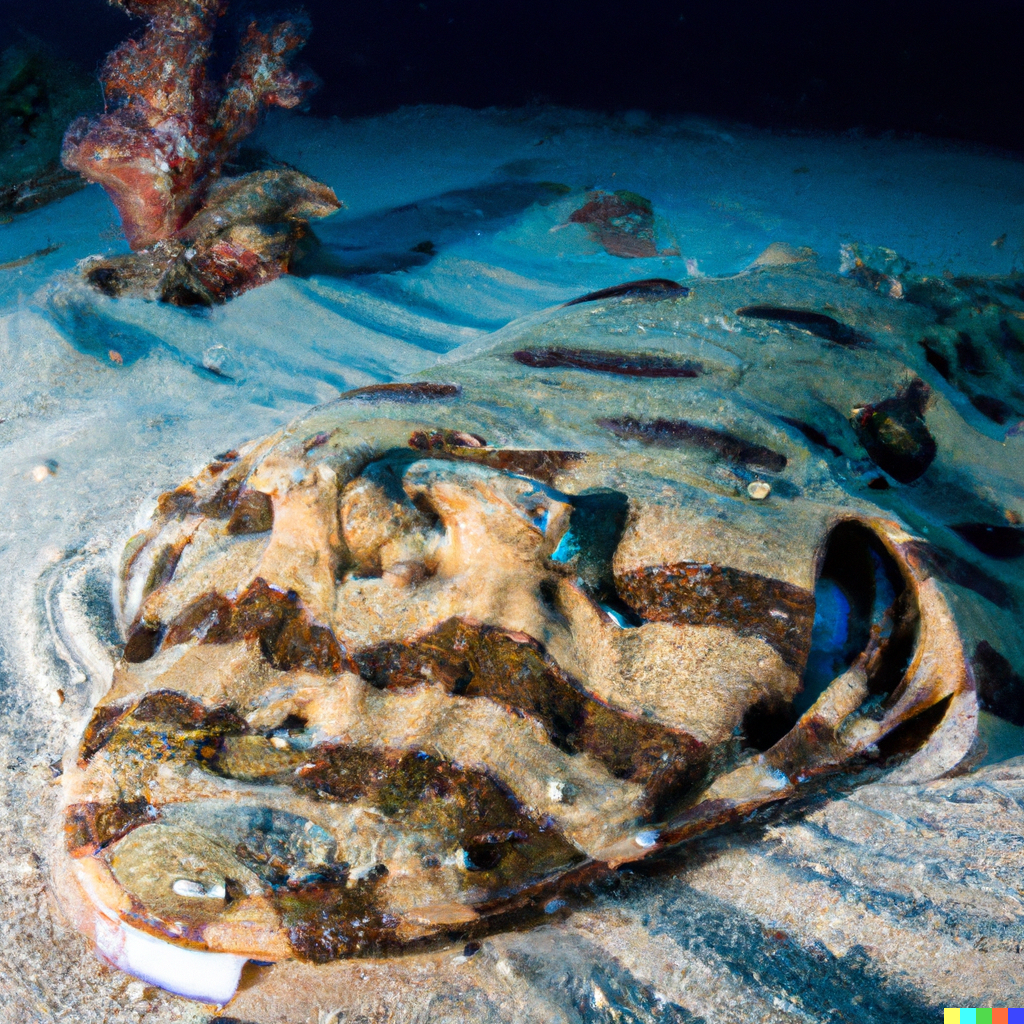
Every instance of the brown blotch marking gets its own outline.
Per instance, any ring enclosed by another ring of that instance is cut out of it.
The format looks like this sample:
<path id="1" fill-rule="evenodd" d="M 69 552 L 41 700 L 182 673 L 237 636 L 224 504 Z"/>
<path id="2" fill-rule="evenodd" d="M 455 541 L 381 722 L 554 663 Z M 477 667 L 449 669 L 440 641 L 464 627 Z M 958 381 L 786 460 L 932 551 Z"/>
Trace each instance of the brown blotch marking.
<path id="1" fill-rule="evenodd" d="M 396 932 L 397 916 L 377 909 L 387 894 L 356 904 L 343 902 L 340 883 L 301 887 L 296 893 L 297 898 L 286 902 L 283 893 L 276 894 L 282 919 L 289 921 L 298 916 L 300 923 L 288 930 L 297 959 L 324 963 L 351 956 L 390 953 L 447 939 L 460 944 L 473 935 L 479 937 L 498 928 L 523 927 L 527 922 L 540 923 L 546 920 L 543 909 L 553 893 L 580 890 L 606 876 L 608 867 L 592 862 L 586 862 L 515 887 L 493 889 L 493 898 L 478 898 L 480 885 L 466 904 L 479 914 L 476 922 L 439 926 L 422 939 L 400 940 Z M 360 914 L 359 907 L 367 908 Z"/>
<path id="2" fill-rule="evenodd" d="M 132 716 L 137 722 L 160 723 L 188 728 L 198 725 L 204 721 L 207 711 L 201 702 L 173 690 L 159 690 L 148 693 L 142 697 L 132 712 Z"/>
<path id="3" fill-rule="evenodd" d="M 764 305 L 755 305 L 740 308 L 736 311 L 737 316 L 786 323 L 808 332 L 829 342 L 847 347 L 855 347 L 871 344 L 871 339 L 865 335 L 827 315 L 808 310 L 794 309 Z"/>
<path id="4" fill-rule="evenodd" d="M 323 446 L 329 442 L 334 432 L 320 432 L 306 439 L 303 443 L 302 448 L 304 453 L 308 454 L 310 451 Z"/>
<path id="5" fill-rule="evenodd" d="M 835 725 L 809 712 L 808 717 L 803 719 L 799 728 L 789 729 L 772 748 L 766 759 L 769 765 L 791 777 L 811 773 L 819 762 L 830 766 L 830 759 L 842 756 L 842 749 L 837 739 Z"/>
<path id="6" fill-rule="evenodd" d="M 756 636 L 770 644 L 794 671 L 802 671 L 809 652 L 815 605 L 813 592 L 783 581 L 725 566 L 687 562 L 643 567 L 617 576 L 616 587 L 621 600 L 646 620 L 729 627 L 741 636 Z M 773 610 L 783 614 L 779 616 L 770 615 Z"/>
<path id="7" fill-rule="evenodd" d="M 162 641 L 164 630 L 160 624 L 149 624 L 141 620 L 132 627 L 127 638 L 123 654 L 124 660 L 129 663 L 141 663 L 150 659 L 156 652 Z"/>
<path id="8" fill-rule="evenodd" d="M 201 498 L 194 482 L 187 482 L 173 491 L 162 494 L 157 503 L 158 512 L 166 516 L 176 515 L 180 517 L 197 514 L 216 519 L 229 518 L 233 513 L 243 487 L 239 480 L 230 476 Z M 204 472 L 211 483 L 226 470 L 230 468 L 230 460 L 223 459 L 208 466 Z"/>
<path id="9" fill-rule="evenodd" d="M 395 929 L 398 919 L 382 910 L 379 889 L 384 877 L 367 876 L 350 885 L 336 880 L 309 883 L 298 887 L 275 889 L 272 897 L 297 959 L 314 963 L 326 963 L 342 958 L 386 952 L 397 947 Z"/>
<path id="10" fill-rule="evenodd" d="M 165 641 L 168 645 L 191 642 L 223 644 L 244 638 L 258 640 L 263 655 L 272 666 L 281 671 L 302 670 L 324 675 L 335 675 L 353 669 L 344 649 L 331 629 L 314 621 L 294 591 L 283 592 L 274 588 L 258 576 L 234 601 L 214 592 L 204 594 L 183 610 L 167 627 Z"/>
<path id="11" fill-rule="evenodd" d="M 487 447 L 484 438 L 460 431 L 441 430 L 433 432 L 417 431 L 410 437 L 409 444 L 414 449 L 430 453 L 431 457 L 472 462 L 501 471 L 529 477 L 550 485 L 558 476 L 586 459 L 586 454 L 581 452 L 534 449 L 496 449 Z"/>
<path id="12" fill-rule="evenodd" d="M 95 710 L 84 732 L 79 749 L 78 764 L 84 768 L 95 754 L 103 748 L 130 709 L 124 705 L 104 705 Z"/>
<path id="13" fill-rule="evenodd" d="M 229 478 L 223 482 L 208 495 L 201 498 L 193 483 L 187 483 L 170 492 L 161 495 L 157 503 L 158 512 L 166 516 L 176 515 L 180 517 L 192 514 L 199 514 L 213 518 L 225 518 L 230 515 L 240 489 L 238 482 Z M 219 475 L 227 466 L 221 465 L 219 471 L 211 476 Z"/>
<path id="14" fill-rule="evenodd" d="M 233 609 L 232 603 L 225 597 L 214 592 L 209 592 L 196 600 L 176 616 L 168 625 L 164 640 L 165 644 L 172 646 L 198 639 L 210 642 L 228 642 L 231 638 L 230 627 Z"/>
<path id="15" fill-rule="evenodd" d="M 729 433 L 697 425 L 687 421 L 658 419 L 651 421 L 643 421 L 630 417 L 618 419 L 602 419 L 597 421 L 599 425 L 611 431 L 621 438 L 635 440 L 662 447 L 678 447 L 684 445 L 698 447 L 716 454 L 729 461 L 768 471 L 781 472 L 787 465 L 786 456 L 767 447 L 743 440 Z"/>
<path id="16" fill-rule="evenodd" d="M 69 805 L 65 810 L 64 825 L 66 848 L 72 857 L 79 858 L 93 854 L 126 835 L 136 828 L 153 822 L 160 816 L 157 809 L 141 799 L 136 801 L 105 804 L 90 802 Z"/>
<path id="17" fill-rule="evenodd" d="M 195 502 L 193 511 L 205 517 L 217 519 L 229 518 L 232 514 L 241 492 L 241 484 L 228 478 L 211 495 Z"/>
<path id="18" fill-rule="evenodd" d="M 951 526 L 952 530 L 982 553 L 992 558 L 1002 560 L 1019 558 L 1024 555 L 1024 529 L 1018 526 L 992 525 L 981 523 L 962 523 Z"/>
<path id="19" fill-rule="evenodd" d="M 914 541 L 900 546 L 913 568 L 927 576 L 937 576 L 977 593 L 999 607 L 1006 609 L 1014 608 L 1014 600 L 1008 587 L 1000 580 L 988 574 L 974 564 L 943 548 L 925 541 Z"/>
<path id="20" fill-rule="evenodd" d="M 928 386 L 919 379 L 915 379 L 895 396 L 858 410 L 852 418 L 852 424 L 859 440 L 869 456 L 880 468 L 901 483 L 910 483 L 917 479 L 929 468 L 937 453 L 936 442 L 928 430 L 924 417 L 930 394 Z"/>
<path id="21" fill-rule="evenodd" d="M 972 662 L 979 697 L 984 708 L 1018 726 L 1024 726 L 1024 679 L 1013 667 L 1007 658 L 1001 654 L 987 641 L 978 642 Z"/>
<path id="22" fill-rule="evenodd" d="M 1016 415 L 1014 408 L 1004 401 L 995 396 L 984 394 L 974 394 L 970 399 L 972 406 L 997 425 L 1005 425 L 1008 420 Z"/>
<path id="23" fill-rule="evenodd" d="M 275 590 L 261 578 L 257 578 L 235 601 L 231 623 L 226 633 L 233 638 L 241 637 L 258 638 L 264 656 L 274 668 L 284 672 L 299 669 L 325 675 L 335 675 L 352 667 L 344 650 L 331 630 L 314 622 L 295 593 Z M 219 637 L 209 642 L 223 642 Z"/>
<path id="24" fill-rule="evenodd" d="M 212 735 L 218 736 L 227 735 L 242 735 L 247 733 L 250 728 L 248 722 L 231 707 L 227 705 L 218 705 L 207 712 L 200 724 L 201 728 Z"/>
<path id="25" fill-rule="evenodd" d="M 513 353 L 513 358 L 522 365 L 538 368 L 571 368 L 624 376 L 651 378 L 697 378 L 703 371 L 701 364 L 691 361 L 679 361 L 669 357 L 637 353 L 598 351 L 552 347 L 542 349 L 520 350 Z"/>
<path id="26" fill-rule="evenodd" d="M 331 629 L 312 622 L 307 614 L 299 614 L 286 619 L 269 649 L 268 659 L 274 667 L 281 671 L 298 670 L 326 675 L 337 675 L 350 666 L 344 651 Z"/>
<path id="27" fill-rule="evenodd" d="M 458 397 L 462 390 L 461 385 L 430 382 L 416 382 L 414 383 L 389 383 L 375 384 L 351 390 L 341 395 L 337 401 L 358 400 L 374 402 L 389 401 L 407 403 L 443 400 Z"/>
<path id="28" fill-rule="evenodd" d="M 563 308 L 585 303 L 594 302 L 614 298 L 632 298 L 658 301 L 669 298 L 683 298 L 689 294 L 690 289 L 670 279 L 651 278 L 622 284 L 588 293 L 564 304 Z"/>
<path id="29" fill-rule="evenodd" d="M 548 823 L 535 823 L 511 792 L 489 776 L 416 750 L 366 749 L 324 743 L 305 750 L 280 750 L 264 736 L 250 735 L 221 739 L 217 754 L 201 763 L 204 768 L 220 776 L 260 785 L 287 786 L 315 799 L 343 802 L 366 801 L 408 833 L 415 847 L 432 851 L 462 847 L 467 869 L 480 874 L 495 893 L 511 894 L 541 878 L 582 862 L 583 856 Z M 380 910 L 377 887 L 387 878 L 386 864 L 346 888 L 344 871 L 334 879 L 318 879 L 305 886 L 275 885 L 273 897 L 299 956 L 319 962 L 381 949 L 394 942 L 393 925 Z"/>
<path id="30" fill-rule="evenodd" d="M 461 453 L 463 449 L 469 448 L 474 449 L 487 447 L 487 442 L 482 437 L 462 431 L 450 430 L 439 430 L 435 431 L 416 431 L 411 435 L 408 443 L 410 447 L 422 451 L 449 453 Z"/>
<path id="31" fill-rule="evenodd" d="M 649 200 L 635 193 L 623 190 L 610 194 L 600 191 L 588 192 L 586 204 L 569 215 L 568 223 L 584 224 L 590 234 L 609 254 L 626 258 L 645 258 L 659 255 L 655 242 L 653 207 Z"/>
<path id="32" fill-rule="evenodd" d="M 269 496 L 259 491 L 243 486 L 239 491 L 228 522 L 227 531 L 230 535 L 245 535 L 266 532 L 273 528 L 273 506 Z"/>
<path id="33" fill-rule="evenodd" d="M 498 470 L 532 478 L 549 485 L 553 484 L 558 476 L 586 459 L 586 453 L 572 451 L 491 449 L 485 452 L 470 450 L 457 456 L 467 461 L 474 462 Z"/>
<path id="34" fill-rule="evenodd" d="M 781 420 L 801 432 L 811 442 L 829 451 L 834 455 L 838 457 L 842 455 L 842 450 L 830 442 L 826 436 L 819 430 L 811 425 L 799 419 L 781 416 Z"/>
<path id="35" fill-rule="evenodd" d="M 132 756 L 147 760 L 165 760 L 175 756 L 175 737 L 183 743 L 191 743 L 190 752 L 207 748 L 211 757 L 216 749 L 209 744 L 224 735 L 245 733 L 249 727 L 245 721 L 228 708 L 219 707 L 208 710 L 199 702 L 177 691 L 162 690 L 149 693 L 133 706 L 109 705 L 97 709 L 85 731 L 79 750 L 78 765 L 84 769 L 100 749 L 114 749 L 115 760 L 119 751 L 130 748 Z"/>
<path id="36" fill-rule="evenodd" d="M 231 708 L 222 705 L 208 710 L 201 702 L 176 691 L 162 690 L 148 693 L 131 709 L 122 711 L 119 717 L 104 729 L 102 748 L 109 753 L 111 764 L 132 770 L 160 762 L 179 761 L 183 758 L 201 762 L 216 755 L 220 739 L 230 735 L 243 735 L 250 731 L 248 723 Z M 87 752 L 84 743 L 79 763 L 84 766 L 100 747 L 94 744 Z"/>
<path id="37" fill-rule="evenodd" d="M 157 502 L 157 510 L 161 515 L 186 514 L 194 508 L 196 493 L 193 484 L 187 483 L 172 491 L 161 494 Z"/>
<path id="38" fill-rule="evenodd" d="M 693 737 L 610 707 L 587 693 L 547 655 L 535 640 L 522 636 L 512 637 L 500 629 L 452 618 L 417 640 L 387 643 L 358 652 L 354 658 L 363 679 L 378 688 L 392 690 L 414 687 L 429 682 L 442 685 L 452 695 L 487 698 L 515 713 L 529 716 L 543 723 L 553 743 L 568 753 L 586 751 L 599 759 L 614 777 L 629 780 L 648 788 L 651 801 L 692 776 L 702 747 Z"/>

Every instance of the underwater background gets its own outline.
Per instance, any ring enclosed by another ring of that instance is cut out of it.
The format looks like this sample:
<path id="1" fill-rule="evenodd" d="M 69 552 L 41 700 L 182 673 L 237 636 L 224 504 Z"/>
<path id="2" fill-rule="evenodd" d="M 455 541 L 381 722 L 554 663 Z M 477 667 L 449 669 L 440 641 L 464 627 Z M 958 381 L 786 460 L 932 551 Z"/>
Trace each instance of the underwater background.
<path id="1" fill-rule="evenodd" d="M 1022 1005 L 1024 902 L 1015 876 L 1024 858 L 1024 635 L 1016 596 L 993 604 L 998 660 L 982 708 L 984 781 L 892 797 L 882 786 L 751 830 L 701 841 L 684 872 L 623 874 L 577 913 L 428 962 L 368 960 L 340 978 L 337 1005 L 323 999 L 313 980 L 289 1011 L 263 1005 L 253 985 L 225 1010 L 180 999 L 101 964 L 52 899 L 48 860 L 59 806 L 60 758 L 108 681 L 123 640 L 109 599 L 122 550 L 164 494 L 219 453 L 268 434 L 350 390 L 435 370 L 488 347 L 493 334 L 583 295 L 640 279 L 667 279 L 686 286 L 743 272 L 778 243 L 844 283 L 861 261 L 888 282 L 1007 282 L 1005 351 L 1017 352 L 1024 262 L 1024 3 L 642 3 L 305 2 L 313 33 L 299 59 L 320 81 L 296 109 L 271 109 L 229 159 L 226 175 L 294 170 L 330 188 L 345 207 L 312 225 L 282 275 L 229 299 L 183 305 L 95 286 L 79 261 L 130 256 L 118 212 L 103 189 L 60 167 L 61 142 L 70 123 L 103 110 L 98 73 L 106 54 L 143 26 L 103 0 L 0 1 L 0 710 L 0 1021 L 489 1021 L 930 1021 L 946 1005 Z M 1006 465 L 1024 456 L 1024 384 L 1016 354 L 993 371 L 982 348 L 925 349 L 924 380 L 985 444 L 1000 445 Z M 217 26 L 210 72 L 224 74 L 250 17 L 280 18 L 280 2 L 235 0 Z M 991 558 L 977 545 L 961 557 L 1015 586 L 1021 552 Z M 778 376 L 779 390 L 815 392 L 822 365 L 790 366 Z M 629 223 L 608 230 L 608 209 L 580 213 L 614 195 Z M 1022 469 L 1004 476 L 999 494 L 1024 502 Z"/>

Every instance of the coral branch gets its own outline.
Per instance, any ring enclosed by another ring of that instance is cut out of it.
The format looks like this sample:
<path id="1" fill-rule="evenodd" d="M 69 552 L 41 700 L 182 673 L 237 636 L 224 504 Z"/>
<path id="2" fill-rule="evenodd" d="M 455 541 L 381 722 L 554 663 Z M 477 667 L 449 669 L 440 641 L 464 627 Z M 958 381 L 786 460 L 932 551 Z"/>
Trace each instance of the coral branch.
<path id="1" fill-rule="evenodd" d="M 65 140 L 63 159 L 65 166 L 104 186 L 118 209 L 128 241 L 135 250 L 176 235 L 202 206 L 206 193 L 241 140 L 255 128 L 261 109 L 267 105 L 296 106 L 308 90 L 308 83 L 287 69 L 287 62 L 304 43 L 310 27 L 304 19 L 292 19 L 265 31 L 251 24 L 243 39 L 237 63 L 221 90 L 208 81 L 207 70 L 217 18 L 224 12 L 227 0 L 109 0 L 131 14 L 147 18 L 149 23 L 142 39 L 125 42 L 108 57 L 101 75 L 105 89 L 106 113 L 93 123 L 82 119 L 71 126 Z"/>
<path id="2" fill-rule="evenodd" d="M 242 40 L 239 56 L 229 76 L 228 83 L 216 117 L 218 147 L 223 151 L 230 151 L 255 128 L 262 107 L 271 105 L 287 108 L 299 106 L 315 83 L 308 77 L 299 75 L 289 70 L 287 64 L 292 54 L 302 47 L 309 35 L 310 27 L 305 19 L 297 18 L 277 25 L 265 33 L 254 23 L 250 24 Z"/>
<path id="3" fill-rule="evenodd" d="M 222 169 L 243 138 L 256 127 L 262 109 L 272 105 L 289 108 L 300 104 L 314 82 L 290 70 L 287 64 L 305 42 L 311 28 L 306 18 L 296 17 L 266 28 L 251 23 L 244 34 L 233 69 L 219 87 L 210 83 L 207 73 L 217 20 L 224 12 L 227 0 L 110 0 L 114 5 L 149 21 L 141 40 L 125 42 L 108 57 L 102 72 L 107 110 L 97 121 L 79 120 L 70 127 L 64 141 L 63 164 L 104 187 L 120 213 L 125 233 L 136 255 L 88 261 L 83 270 L 88 280 L 109 295 L 142 295 L 180 304 L 208 304 L 225 300 L 285 273 L 308 218 L 326 216 L 341 206 L 331 189 L 294 171 L 261 172 L 221 181 Z"/>

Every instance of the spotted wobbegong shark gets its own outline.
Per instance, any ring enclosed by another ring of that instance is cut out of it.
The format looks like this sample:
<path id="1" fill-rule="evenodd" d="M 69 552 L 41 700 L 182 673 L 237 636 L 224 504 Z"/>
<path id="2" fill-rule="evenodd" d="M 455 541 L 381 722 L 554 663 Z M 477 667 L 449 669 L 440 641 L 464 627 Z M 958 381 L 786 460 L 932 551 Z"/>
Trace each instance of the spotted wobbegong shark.
<path id="1" fill-rule="evenodd" d="M 630 283 L 515 322 L 414 380 L 360 388 L 311 411 L 277 434 L 221 454 L 193 479 L 159 498 L 149 525 L 126 546 L 116 595 L 125 644 L 112 681 L 64 761 L 59 893 L 80 927 L 117 966 L 195 998 L 226 1002 L 246 960 L 315 962 L 378 955 L 527 923 L 550 902 L 627 863 L 676 856 L 687 840 L 842 778 L 924 782 L 976 758 L 978 701 L 995 701 L 1023 658 L 1013 618 L 1020 605 L 1024 477 L 1012 393 L 976 398 L 977 375 L 963 371 L 963 317 L 1004 342 L 980 347 L 989 361 L 1022 362 L 1024 292 L 1012 282 L 913 282 L 896 289 L 864 269 L 839 278 L 800 258 L 763 260 L 738 277 Z"/>

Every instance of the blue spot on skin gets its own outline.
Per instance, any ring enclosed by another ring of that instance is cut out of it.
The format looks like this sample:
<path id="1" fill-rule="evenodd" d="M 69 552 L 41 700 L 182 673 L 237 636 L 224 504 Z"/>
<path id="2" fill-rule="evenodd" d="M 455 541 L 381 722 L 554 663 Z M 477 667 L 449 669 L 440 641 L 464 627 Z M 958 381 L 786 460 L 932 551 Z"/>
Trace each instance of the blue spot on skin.
<path id="1" fill-rule="evenodd" d="M 812 629 L 811 649 L 804 677 L 804 687 L 794 700 L 794 707 L 799 715 L 808 709 L 830 683 L 849 667 L 848 655 L 851 603 L 847 595 L 836 581 L 822 577 L 815 587 L 815 615 Z"/>
<path id="2" fill-rule="evenodd" d="M 600 606 L 616 623 L 622 629 L 635 628 L 635 626 L 627 621 L 621 614 L 605 604 L 600 604 Z"/>
<path id="3" fill-rule="evenodd" d="M 580 547 L 577 539 L 570 527 L 562 537 L 557 547 L 550 557 L 552 561 L 563 563 L 567 563 L 580 553 Z"/>

